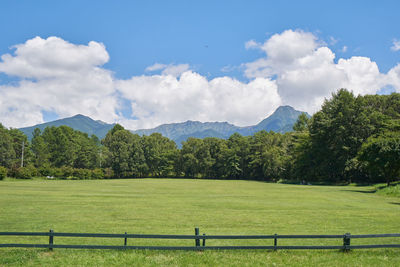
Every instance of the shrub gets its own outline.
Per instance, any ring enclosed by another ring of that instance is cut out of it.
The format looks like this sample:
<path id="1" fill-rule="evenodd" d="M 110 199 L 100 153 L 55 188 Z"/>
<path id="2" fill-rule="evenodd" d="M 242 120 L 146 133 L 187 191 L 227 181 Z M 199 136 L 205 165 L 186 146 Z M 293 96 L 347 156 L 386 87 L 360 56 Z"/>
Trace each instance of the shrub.
<path id="1" fill-rule="evenodd" d="M 93 170 L 92 171 L 92 175 L 91 175 L 93 179 L 104 179 L 104 173 L 102 169 L 97 168 Z"/>
<path id="2" fill-rule="evenodd" d="M 383 195 L 395 197 L 400 197 L 400 183 L 398 183 L 398 184 L 390 186 L 387 186 L 383 188 L 377 190 L 377 193 Z"/>
<path id="3" fill-rule="evenodd" d="M 107 168 L 105 169 L 104 170 L 104 178 L 109 179 L 114 178 L 115 176 L 115 175 L 112 169 L 111 168 Z"/>
<path id="4" fill-rule="evenodd" d="M 60 168 L 61 174 L 62 172 L 61 176 L 64 178 L 65 178 L 69 179 L 67 178 L 72 177 L 74 176 L 74 169 L 72 167 L 66 166 L 64 166 Z"/>
<path id="5" fill-rule="evenodd" d="M 6 178 L 7 174 L 7 169 L 5 167 L 1 166 L 0 167 L 0 180 L 4 180 L 2 179 Z"/>
<path id="6" fill-rule="evenodd" d="M 79 179 L 91 179 L 91 171 L 87 169 L 74 169 L 74 176 L 78 178 Z"/>
<path id="7" fill-rule="evenodd" d="M 34 177 L 38 176 L 38 172 L 36 168 L 34 166 L 30 165 L 26 167 L 21 167 L 16 169 L 15 172 L 15 177 L 21 179 L 30 179 Z"/>
<path id="8" fill-rule="evenodd" d="M 49 164 L 45 164 L 39 168 L 39 172 L 41 176 L 45 177 L 50 176 L 54 176 L 54 174 L 53 170 Z"/>

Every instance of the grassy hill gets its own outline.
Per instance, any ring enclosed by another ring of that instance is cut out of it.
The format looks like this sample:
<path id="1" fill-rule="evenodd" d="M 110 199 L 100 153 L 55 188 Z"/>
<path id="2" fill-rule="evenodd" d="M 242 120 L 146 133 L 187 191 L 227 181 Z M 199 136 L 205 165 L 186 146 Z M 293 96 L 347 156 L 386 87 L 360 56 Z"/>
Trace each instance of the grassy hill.
<path id="1" fill-rule="evenodd" d="M 178 179 L 134 179 L 130 180 L 85 180 L 81 181 L 43 180 L 6 180 L 0 182 L 0 231 L 47 231 L 51 228 L 59 232 L 147 233 L 170 234 L 193 234 L 194 227 L 200 227 L 201 233 L 216 234 L 341 234 L 393 233 L 399 232 L 400 210 L 400 199 L 369 193 L 373 187 L 337 186 L 312 186 L 273 184 L 251 181 L 193 180 Z M 49 266 L 105 266 L 126 265 L 149 266 L 289 266 L 396 266 L 400 261 L 399 249 L 354 250 L 350 254 L 337 251 L 216 251 L 194 252 L 170 251 L 107 251 L 55 249 L 52 253 L 44 249 L 10 249 L 0 248 L 0 265 Z M 54 243 L 118 244 L 122 244 L 122 239 L 72 239 L 56 237 Z M 128 244 L 192 244 L 192 241 L 144 240 L 128 240 Z M 0 243 L 15 242 L 48 242 L 48 238 L 21 238 L 2 236 Z M 300 242 L 307 244 L 336 244 L 342 240 L 310 240 L 305 241 L 285 240 L 281 244 L 291 245 Z M 236 244 L 261 244 L 258 240 L 236 241 L 209 240 L 207 245 Z M 355 240 L 353 244 L 360 244 L 369 240 Z M 395 240 L 385 239 L 374 242 L 395 242 Z"/>

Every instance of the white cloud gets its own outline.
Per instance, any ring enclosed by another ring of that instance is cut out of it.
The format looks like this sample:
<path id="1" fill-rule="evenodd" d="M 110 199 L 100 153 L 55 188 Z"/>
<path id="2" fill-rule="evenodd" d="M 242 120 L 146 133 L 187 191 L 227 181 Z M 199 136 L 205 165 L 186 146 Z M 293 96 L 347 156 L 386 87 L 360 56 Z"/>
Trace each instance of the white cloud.
<path id="1" fill-rule="evenodd" d="M 108 61 L 109 57 L 104 45 L 96 42 L 91 42 L 87 45 L 75 45 L 56 37 L 50 37 L 46 39 L 36 37 L 21 44 L 15 46 L 14 55 L 6 54 L 1 57 L 0 66 L 0 71 L 21 78 L 19 82 L 15 84 L 0 85 L 0 117 L 2 122 L 9 127 L 21 127 L 43 122 L 42 111 L 51 111 L 62 117 L 74 115 L 80 113 L 90 116 L 95 119 L 101 119 L 107 121 L 113 121 L 119 117 L 116 113 L 117 105 L 117 100 L 114 94 L 112 72 L 99 67 Z"/>
<path id="2" fill-rule="evenodd" d="M 39 79 L 57 77 L 63 77 L 71 75 L 75 75 L 80 72 L 86 72 L 91 70 L 97 66 L 101 66 L 109 60 L 109 56 L 103 44 L 91 41 L 88 45 L 75 45 L 65 41 L 57 37 L 50 37 L 46 39 L 36 37 L 27 41 L 23 44 L 14 45 L 15 52 L 15 56 L 7 54 L 1 56 L 2 62 L 0 62 L 0 71 L 10 75 L 26 78 L 34 78 Z"/>
<path id="3" fill-rule="evenodd" d="M 187 64 L 185 64 L 171 65 L 173 64 L 169 65 L 162 71 L 163 76 L 164 75 L 171 75 L 176 77 L 179 76 L 186 71 L 189 70 L 189 65 Z"/>
<path id="4" fill-rule="evenodd" d="M 158 71 L 162 70 L 161 74 L 162 73 L 164 75 L 171 75 L 176 77 L 180 75 L 184 72 L 188 70 L 189 70 L 189 64 L 172 64 L 166 65 L 168 64 L 155 63 L 155 64 L 146 68 L 145 71 L 148 72 Z"/>
<path id="5" fill-rule="evenodd" d="M 253 40 L 250 40 L 245 43 L 245 48 L 248 49 L 259 48 L 260 46 L 260 44 Z"/>
<path id="6" fill-rule="evenodd" d="M 133 114 L 139 120 L 124 121 L 132 128 L 146 128 L 156 126 L 160 124 L 190 120 L 209 121 L 227 121 L 240 125 L 249 125 L 258 122 L 276 109 L 281 103 L 275 82 L 264 78 L 258 78 L 248 83 L 243 83 L 229 77 L 222 77 L 209 80 L 197 73 L 190 71 L 186 71 L 179 77 L 168 75 L 138 76 L 117 83 L 117 88 L 125 98 L 131 101 Z"/>
<path id="7" fill-rule="evenodd" d="M 156 63 L 146 68 L 145 71 L 150 72 L 154 71 L 161 70 L 167 67 L 167 65 L 166 64 Z"/>
<path id="8" fill-rule="evenodd" d="M 238 70 L 239 70 L 243 67 L 242 66 L 228 65 L 225 66 L 220 69 L 222 73 L 223 72 L 225 73 L 232 72 Z"/>
<path id="9" fill-rule="evenodd" d="M 400 49 L 400 40 L 398 40 L 394 39 L 393 42 L 393 46 L 391 48 L 392 51 L 399 51 Z"/>
<path id="10" fill-rule="evenodd" d="M 400 63 L 399 63 L 389 71 L 387 75 L 387 84 L 391 85 L 396 91 L 400 93 Z"/>
<path id="11" fill-rule="evenodd" d="M 341 50 L 342 53 L 343 51 L 343 53 L 347 52 L 348 48 L 347 46 L 343 46 Z"/>
<path id="12" fill-rule="evenodd" d="M 376 93 L 379 89 L 383 87 L 387 81 L 386 76 L 379 71 L 377 64 L 366 57 L 355 57 L 355 56 L 348 59 L 339 59 L 338 63 L 336 66 L 337 69 L 341 70 L 345 73 L 346 77 L 343 81 L 343 87 L 349 88 L 356 94 L 372 94 Z"/>
<path id="13" fill-rule="evenodd" d="M 390 71 L 388 75 L 380 73 L 377 64 L 366 57 L 352 57 L 348 59 L 340 59 L 335 63 L 335 54 L 322 42 L 314 35 L 310 33 L 297 30 L 287 30 L 282 33 L 273 35 L 259 47 L 266 53 L 266 56 L 255 61 L 245 64 L 246 69 L 245 73 L 248 78 L 262 77 L 267 78 L 276 77 L 276 82 L 278 86 L 278 92 L 284 103 L 312 113 L 319 109 L 324 99 L 330 97 L 331 93 L 340 88 L 346 88 L 353 91 L 356 94 L 372 94 L 377 92 L 381 88 L 388 84 L 395 83 L 398 73 L 394 70 Z M 342 49 L 347 51 L 347 46 Z"/>

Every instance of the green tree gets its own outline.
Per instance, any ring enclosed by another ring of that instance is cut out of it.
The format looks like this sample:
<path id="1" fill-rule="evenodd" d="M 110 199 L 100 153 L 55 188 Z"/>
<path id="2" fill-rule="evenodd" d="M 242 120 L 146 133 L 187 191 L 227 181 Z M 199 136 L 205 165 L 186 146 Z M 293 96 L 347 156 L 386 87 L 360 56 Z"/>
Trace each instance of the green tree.
<path id="1" fill-rule="evenodd" d="M 9 167 L 11 167 L 13 161 L 16 157 L 15 152 L 13 145 L 13 141 L 7 129 L 0 123 L 0 166 Z"/>
<path id="2" fill-rule="evenodd" d="M 0 180 L 4 180 L 2 179 L 6 178 L 7 174 L 7 169 L 5 167 L 1 166 L 0 167 Z"/>
<path id="3" fill-rule="evenodd" d="M 308 130 L 308 128 L 310 120 L 307 114 L 306 113 L 302 113 L 298 118 L 294 125 L 293 126 L 293 130 L 297 132 L 303 132 Z"/>
<path id="4" fill-rule="evenodd" d="M 373 137 L 368 138 L 367 142 L 364 143 L 358 155 L 359 160 L 364 163 L 365 168 L 369 171 L 370 175 L 374 177 L 379 177 L 387 182 L 388 187 L 391 182 L 396 180 L 396 178 L 399 178 L 400 172 L 400 132 L 385 132 L 387 133 Z"/>
<path id="5" fill-rule="evenodd" d="M 181 156 L 182 162 L 182 168 L 185 176 L 189 177 L 204 176 L 211 164 L 211 157 L 207 148 L 204 144 L 203 140 L 198 138 L 188 138 L 186 141 L 182 142 Z"/>
<path id="6" fill-rule="evenodd" d="M 102 143 L 106 146 L 108 153 L 108 163 L 117 177 L 126 177 L 130 176 L 137 177 L 141 177 L 147 168 L 147 167 L 141 143 L 139 135 L 133 134 L 121 126 L 117 124 L 114 128 L 109 131 Z"/>
<path id="7" fill-rule="evenodd" d="M 165 137 L 158 133 L 154 133 L 149 136 L 143 136 L 141 140 L 144 154 L 149 171 L 152 176 L 157 177 L 164 177 L 168 176 L 172 174 L 174 170 L 174 159 L 177 155 L 177 150 L 175 142 Z"/>
<path id="8" fill-rule="evenodd" d="M 277 180 L 285 177 L 287 170 L 287 165 L 290 160 L 289 147 L 291 140 L 291 136 L 273 132 L 260 131 L 256 133 L 250 138 L 251 148 L 249 155 L 250 159 L 249 166 L 252 171 L 250 176 L 254 179 L 263 180 Z"/>
<path id="9" fill-rule="evenodd" d="M 49 155 L 45 141 L 41 134 L 41 130 L 39 128 L 35 128 L 33 132 L 33 137 L 31 143 L 31 149 L 33 153 L 33 161 L 34 165 L 38 168 L 42 167 L 44 164 L 48 162 Z"/>
<path id="10" fill-rule="evenodd" d="M 228 149 L 226 140 L 218 138 L 212 137 L 203 138 L 203 142 L 206 148 L 209 152 L 210 157 L 208 165 L 209 165 L 208 169 L 204 171 L 204 176 L 211 178 L 223 178 L 227 176 L 224 172 L 226 162 L 225 161 L 225 156 L 227 153 Z"/>
<path id="11" fill-rule="evenodd" d="M 18 129 L 13 129 L 12 127 L 9 131 L 9 134 L 12 140 L 12 145 L 15 153 L 15 157 L 12 161 L 12 164 L 14 168 L 21 167 L 22 157 L 23 155 L 23 166 L 27 166 L 30 162 L 32 155 L 30 151 L 30 145 L 28 141 L 27 137 L 23 132 Z"/>
<path id="12" fill-rule="evenodd" d="M 332 182 L 346 181 L 350 182 L 352 178 L 358 177 L 359 173 L 351 168 L 353 160 L 356 156 L 364 140 L 370 136 L 373 132 L 374 127 L 371 125 L 367 111 L 364 106 L 362 97 L 355 98 L 353 94 L 345 89 L 342 89 L 333 95 L 331 100 L 326 100 L 323 105 L 321 111 L 317 112 L 312 118 L 309 127 L 311 142 L 311 152 L 315 160 L 310 168 L 314 168 L 314 173 L 317 179 Z"/>
<path id="13" fill-rule="evenodd" d="M 52 126 L 53 127 L 47 127 L 43 132 L 42 136 L 46 144 L 49 155 L 49 161 L 53 167 L 57 167 L 68 166 L 73 167 L 76 159 L 78 147 L 78 142 L 76 142 L 73 129 L 69 127 L 65 126 L 56 127 Z"/>
<path id="14" fill-rule="evenodd" d="M 225 168 L 225 172 L 228 178 L 232 178 L 237 179 L 239 178 L 244 179 L 249 179 L 251 171 L 250 166 L 250 146 L 249 137 L 245 137 L 237 133 L 235 133 L 228 138 L 227 143 L 228 150 L 224 151 L 225 153 L 224 157 L 226 162 Z"/>

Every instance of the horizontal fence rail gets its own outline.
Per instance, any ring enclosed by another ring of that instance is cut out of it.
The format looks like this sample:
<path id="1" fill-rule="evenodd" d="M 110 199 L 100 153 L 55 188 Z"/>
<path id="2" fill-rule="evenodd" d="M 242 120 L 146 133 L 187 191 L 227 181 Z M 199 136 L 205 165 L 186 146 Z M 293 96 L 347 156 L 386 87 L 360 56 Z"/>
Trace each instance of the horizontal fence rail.
<path id="1" fill-rule="evenodd" d="M 195 235 L 173 235 L 151 234 L 118 234 L 92 233 L 71 233 L 55 232 L 51 230 L 48 232 L 0 232 L 0 236 L 40 236 L 49 237 L 49 242 L 45 244 L 20 244 L 14 243 L 0 244 L 0 248 L 10 247 L 23 248 L 47 248 L 51 250 L 54 248 L 93 249 L 137 249 L 160 250 L 217 250 L 222 249 L 226 250 L 247 249 L 258 249 L 273 250 L 284 249 L 288 250 L 293 249 L 340 249 L 344 251 L 348 251 L 352 249 L 391 248 L 400 248 L 400 244 L 378 244 L 356 245 L 351 245 L 351 239 L 370 238 L 393 238 L 400 237 L 400 234 L 378 234 L 352 235 L 348 233 L 340 235 L 280 235 L 276 234 L 272 235 L 213 235 L 199 234 L 199 228 L 195 228 Z M 124 238 L 124 245 L 80 245 L 54 244 L 55 237 L 79 237 L 102 238 Z M 127 239 L 177 239 L 195 240 L 195 246 L 135 246 L 127 245 Z M 343 243 L 340 245 L 330 245 L 320 246 L 302 245 L 278 246 L 278 239 L 341 239 Z M 254 246 L 248 245 L 232 246 L 206 246 L 206 240 L 213 240 L 222 240 L 263 240 L 272 239 L 274 243 L 271 245 Z"/>

